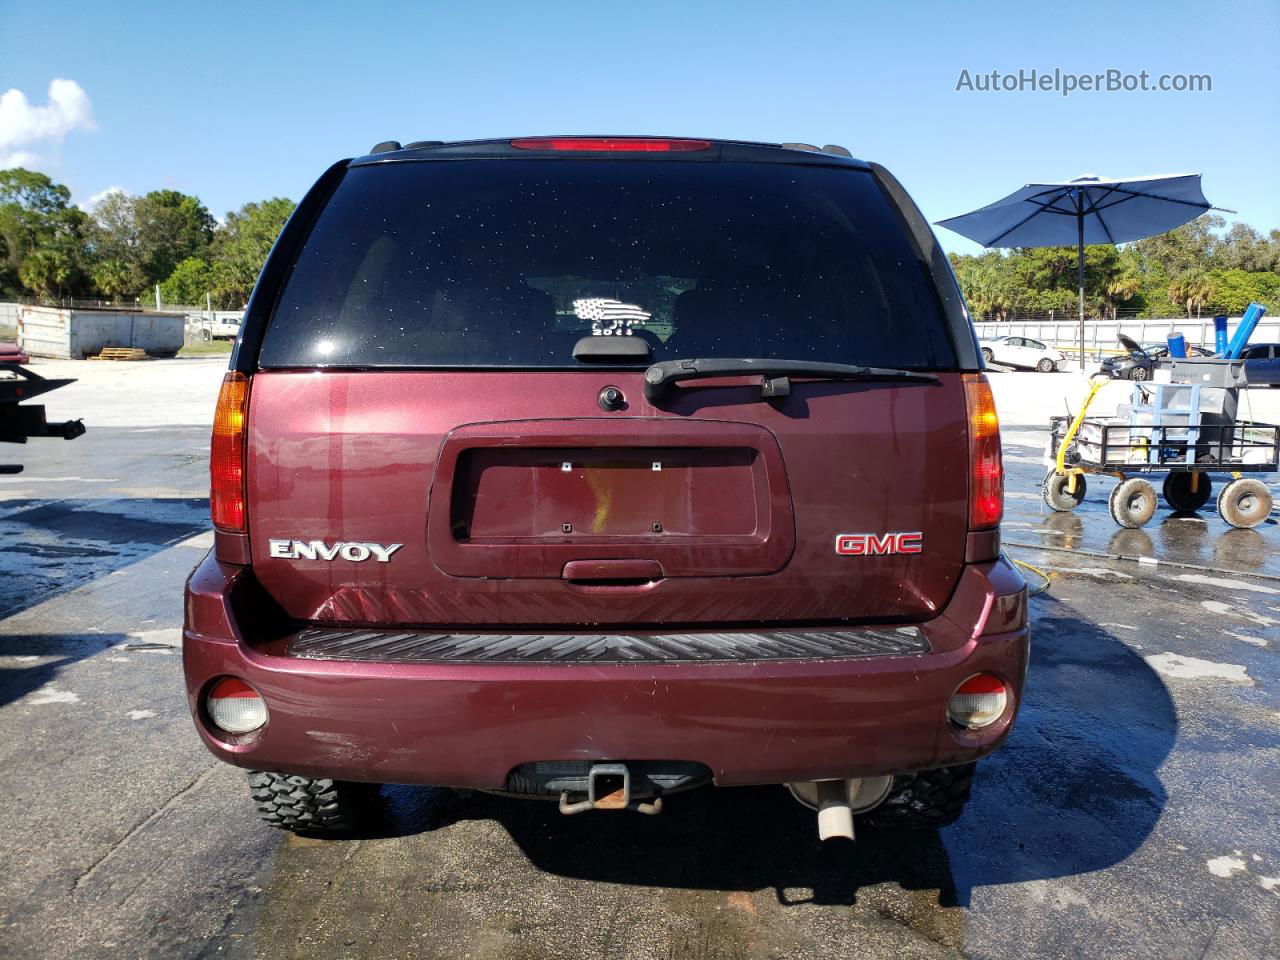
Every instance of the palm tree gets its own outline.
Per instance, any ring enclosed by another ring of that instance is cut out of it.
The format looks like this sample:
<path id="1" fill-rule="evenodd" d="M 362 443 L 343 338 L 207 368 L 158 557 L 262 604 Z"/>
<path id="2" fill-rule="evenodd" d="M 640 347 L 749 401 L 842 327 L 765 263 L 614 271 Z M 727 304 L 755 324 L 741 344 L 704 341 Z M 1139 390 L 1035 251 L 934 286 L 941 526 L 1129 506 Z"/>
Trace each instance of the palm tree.
<path id="1" fill-rule="evenodd" d="M 1188 271 L 1171 280 L 1167 291 L 1170 299 L 1183 305 L 1187 312 L 1188 319 L 1192 318 L 1193 308 L 1197 319 L 1205 305 L 1211 301 L 1215 293 L 1215 282 L 1205 271 Z"/>

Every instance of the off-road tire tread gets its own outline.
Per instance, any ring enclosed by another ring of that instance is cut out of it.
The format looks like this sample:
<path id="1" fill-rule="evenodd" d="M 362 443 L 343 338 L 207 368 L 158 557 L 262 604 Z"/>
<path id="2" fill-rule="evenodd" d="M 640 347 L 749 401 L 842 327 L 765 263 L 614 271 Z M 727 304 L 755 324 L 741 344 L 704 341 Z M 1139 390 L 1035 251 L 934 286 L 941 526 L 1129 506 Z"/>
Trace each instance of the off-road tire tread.
<path id="1" fill-rule="evenodd" d="M 1219 516 L 1229 525 L 1238 529 L 1250 529 L 1264 523 L 1270 515 L 1273 507 L 1271 492 L 1263 482 L 1254 477 L 1243 477 L 1238 479 L 1234 479 L 1224 485 L 1217 496 L 1216 505 Z M 1241 518 L 1235 515 L 1235 511 L 1228 505 L 1245 486 L 1256 488 L 1258 497 L 1264 498 L 1268 508 L 1255 523 L 1238 522 Z"/>
<path id="2" fill-rule="evenodd" d="M 272 772 L 249 771 L 248 776 L 250 792 L 261 820 L 276 828 L 314 835 L 347 835 L 358 828 L 372 808 L 377 792 L 377 785 L 311 778 Z"/>
<path id="3" fill-rule="evenodd" d="M 1070 512 L 1076 509 L 1083 500 L 1087 490 L 1087 484 L 1083 475 L 1076 475 L 1076 487 L 1079 499 L 1075 499 L 1066 491 L 1066 478 L 1061 478 L 1061 485 L 1055 484 L 1056 471 L 1051 471 L 1042 484 L 1042 499 L 1049 508 L 1056 512 Z"/>
<path id="4" fill-rule="evenodd" d="M 879 806 L 859 818 L 867 826 L 884 829 L 907 830 L 930 830 L 946 826 L 959 818 L 970 796 L 977 763 L 962 765 L 896 776 L 889 795 Z"/>
<path id="5" fill-rule="evenodd" d="M 1151 520 L 1158 505 L 1154 488 L 1148 481 L 1138 478 L 1130 478 L 1122 481 L 1113 488 L 1108 498 L 1108 510 L 1113 520 L 1118 526 L 1128 529 L 1137 529 L 1143 526 Z M 1136 524 L 1127 513 L 1120 513 L 1120 502 L 1128 492 L 1144 487 L 1152 505 L 1151 513 L 1144 519 Z"/>

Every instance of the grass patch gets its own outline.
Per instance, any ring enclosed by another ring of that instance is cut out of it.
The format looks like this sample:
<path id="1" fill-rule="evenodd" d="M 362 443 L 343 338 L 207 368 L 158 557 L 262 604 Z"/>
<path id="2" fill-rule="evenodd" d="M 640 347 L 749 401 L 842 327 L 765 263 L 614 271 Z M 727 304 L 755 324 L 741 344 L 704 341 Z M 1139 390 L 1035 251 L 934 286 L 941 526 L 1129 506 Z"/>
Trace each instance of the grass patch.
<path id="1" fill-rule="evenodd" d="M 206 356 L 211 355 L 225 355 L 231 353 L 233 346 L 233 341 L 225 340 L 217 340 L 209 342 L 199 342 L 185 345 L 178 352 L 178 357 Z"/>

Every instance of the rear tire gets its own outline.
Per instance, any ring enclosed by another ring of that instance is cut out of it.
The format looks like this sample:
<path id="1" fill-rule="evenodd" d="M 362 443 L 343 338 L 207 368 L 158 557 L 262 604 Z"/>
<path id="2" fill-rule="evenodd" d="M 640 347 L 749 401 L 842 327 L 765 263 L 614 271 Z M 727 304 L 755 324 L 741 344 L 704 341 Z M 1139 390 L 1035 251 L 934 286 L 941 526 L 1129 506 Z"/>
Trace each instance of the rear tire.
<path id="1" fill-rule="evenodd" d="M 985 363 L 988 364 L 992 363 L 994 358 L 993 351 L 988 348 L 982 348 L 981 353 Z"/>
<path id="2" fill-rule="evenodd" d="M 1236 528 L 1245 529 L 1256 527 L 1269 517 L 1272 507 L 1272 497 L 1268 488 L 1259 479 L 1242 477 L 1231 481 L 1224 486 L 1217 499 L 1218 512 L 1224 521 Z"/>
<path id="3" fill-rule="evenodd" d="M 1191 472 L 1186 472 L 1168 473 L 1164 481 L 1162 490 L 1165 501 L 1174 511 L 1182 513 L 1192 513 L 1197 511 L 1207 503 L 1212 493 L 1212 484 L 1208 475 L 1200 474 L 1197 483 L 1197 489 L 1193 492 L 1191 488 Z"/>
<path id="4" fill-rule="evenodd" d="M 963 765 L 895 776 L 889 796 L 877 807 L 860 817 L 860 821 L 871 827 L 898 830 L 929 830 L 948 825 L 958 819 L 970 797 L 976 762 Z"/>
<path id="5" fill-rule="evenodd" d="M 318 779 L 272 772 L 249 771 L 250 792 L 260 818 L 271 826 L 299 833 L 323 836 L 347 835 L 359 828 L 375 810 L 379 786 L 374 784 Z"/>
<path id="6" fill-rule="evenodd" d="M 1109 511 L 1114 521 L 1121 527 L 1136 529 L 1146 524 L 1153 517 L 1157 504 L 1156 494 L 1153 486 L 1145 480 L 1138 478 L 1131 478 L 1123 481 L 1114 488 L 1109 497 Z"/>
<path id="7" fill-rule="evenodd" d="M 1056 365 L 1052 359 L 1046 357 L 1041 359 L 1037 364 L 1036 368 L 1039 372 L 1046 373 L 1054 372 Z"/>
<path id="8" fill-rule="evenodd" d="M 1042 486 L 1043 501 L 1055 512 L 1071 512 L 1083 501 L 1086 494 L 1087 485 L 1083 475 L 1075 475 L 1075 494 L 1068 492 L 1069 476 L 1059 474 L 1052 470 L 1045 479 Z"/>

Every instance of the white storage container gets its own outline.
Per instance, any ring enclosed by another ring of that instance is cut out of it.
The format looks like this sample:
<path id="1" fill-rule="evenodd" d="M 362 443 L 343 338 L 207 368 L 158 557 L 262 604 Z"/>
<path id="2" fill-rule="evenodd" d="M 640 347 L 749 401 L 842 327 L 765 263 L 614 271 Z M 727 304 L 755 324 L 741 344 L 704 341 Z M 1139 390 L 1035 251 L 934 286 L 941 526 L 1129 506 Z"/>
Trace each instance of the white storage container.
<path id="1" fill-rule="evenodd" d="M 100 353 L 104 347 L 140 347 L 151 356 L 173 356 L 184 345 L 185 319 L 183 315 L 142 311 L 103 309 L 86 310 L 22 305 L 19 312 L 18 343 L 32 356 L 81 359 Z"/>

